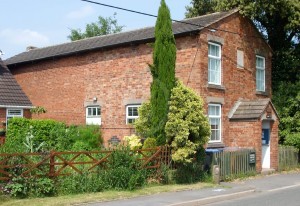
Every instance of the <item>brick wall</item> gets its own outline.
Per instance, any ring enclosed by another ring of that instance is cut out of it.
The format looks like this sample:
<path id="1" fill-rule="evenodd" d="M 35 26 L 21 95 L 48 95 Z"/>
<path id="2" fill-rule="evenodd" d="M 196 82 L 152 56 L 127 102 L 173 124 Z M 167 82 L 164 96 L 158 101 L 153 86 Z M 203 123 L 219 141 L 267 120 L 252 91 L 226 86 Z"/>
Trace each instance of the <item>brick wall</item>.
<path id="1" fill-rule="evenodd" d="M 261 121 L 257 120 L 255 121 L 234 121 L 230 122 L 229 127 L 230 133 L 230 137 L 225 140 L 225 143 L 227 146 L 234 147 L 254 148 L 256 151 L 256 169 L 257 171 L 261 171 L 262 165 L 262 146 L 261 142 L 262 130 L 262 125 Z"/>
<path id="2" fill-rule="evenodd" d="M 73 124 L 85 124 L 85 103 L 92 101 L 95 96 L 101 107 L 103 134 L 106 140 L 114 136 L 121 138 L 126 135 L 130 135 L 133 131 L 130 126 L 125 124 L 125 113 L 126 103 L 149 99 L 152 78 L 147 63 L 152 63 L 152 48 L 148 43 L 117 48 L 78 54 L 72 56 L 35 62 L 10 69 L 18 82 L 34 105 L 45 107 L 48 112 L 32 118 L 51 118 Z M 253 99 L 271 97 L 271 55 L 268 47 L 261 38 L 252 38 L 247 35 L 260 37 L 258 33 L 251 23 L 237 13 L 212 26 L 238 33 L 239 35 L 220 31 L 214 32 L 204 30 L 198 35 L 190 35 L 176 39 L 177 47 L 176 76 L 193 89 L 206 100 L 211 96 L 222 101 L 222 137 L 225 144 L 231 144 L 229 139 L 234 137 L 229 132 L 230 124 L 228 120 L 228 114 L 234 104 L 239 98 L 246 99 Z M 222 45 L 222 88 L 212 88 L 207 85 L 208 77 L 207 69 L 208 53 L 208 40 L 220 41 Z M 255 57 L 256 53 L 266 56 L 266 85 L 267 91 L 265 95 L 255 93 Z M 237 49 L 244 51 L 244 69 L 237 69 L 236 56 Z M 249 125 L 248 130 L 254 130 Z"/>
<path id="3" fill-rule="evenodd" d="M 278 143 L 279 139 L 278 134 L 278 121 L 273 121 L 275 122 L 271 122 L 271 143 L 270 147 L 271 151 L 270 150 L 271 162 L 271 168 L 278 170 L 279 157 L 278 156 Z"/>

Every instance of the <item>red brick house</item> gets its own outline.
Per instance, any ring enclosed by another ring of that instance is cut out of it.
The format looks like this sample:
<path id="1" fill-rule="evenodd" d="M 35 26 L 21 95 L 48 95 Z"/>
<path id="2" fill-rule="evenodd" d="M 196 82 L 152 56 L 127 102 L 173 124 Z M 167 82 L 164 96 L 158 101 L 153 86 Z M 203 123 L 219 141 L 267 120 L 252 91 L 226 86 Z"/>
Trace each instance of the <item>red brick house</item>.
<path id="1" fill-rule="evenodd" d="M 30 108 L 32 108 L 32 104 L 19 85 L 11 73 L 3 62 L 0 57 L 0 131 L 1 129 L 0 136 L 0 145 L 4 140 L 5 135 L 2 131 L 6 128 L 8 119 L 15 117 L 24 117 L 31 118 Z"/>
<path id="2" fill-rule="evenodd" d="M 212 135 L 208 147 L 254 147 L 257 152 L 257 168 L 259 172 L 263 168 L 277 168 L 278 117 L 270 99 L 272 94 L 271 83 L 271 61 L 272 51 L 249 19 L 243 17 L 236 11 L 231 11 L 212 14 L 184 20 L 187 24 L 177 22 L 173 24 L 173 30 L 176 40 L 177 51 L 176 76 L 203 97 L 211 125 Z M 154 27 L 147 27 L 142 29 L 103 36 L 42 48 L 33 49 L 17 55 L 5 61 L 11 71 L 34 105 L 40 105 L 46 108 L 48 112 L 35 118 L 50 118 L 66 122 L 70 124 L 101 124 L 104 138 L 108 140 L 113 137 L 121 139 L 125 136 L 133 133 L 134 129 L 130 124 L 138 115 L 137 109 L 141 103 L 149 99 L 152 78 L 147 63 L 152 63 L 152 49 L 151 44 L 154 40 Z"/>

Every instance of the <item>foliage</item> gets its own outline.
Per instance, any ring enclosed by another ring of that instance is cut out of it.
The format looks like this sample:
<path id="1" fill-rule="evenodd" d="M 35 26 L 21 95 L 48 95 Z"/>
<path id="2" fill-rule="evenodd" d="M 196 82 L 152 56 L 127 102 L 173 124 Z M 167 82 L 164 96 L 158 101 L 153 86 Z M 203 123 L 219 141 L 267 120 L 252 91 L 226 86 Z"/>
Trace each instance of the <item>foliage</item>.
<path id="1" fill-rule="evenodd" d="M 138 156 L 132 153 L 129 147 L 124 146 L 120 145 L 112 154 L 109 158 L 109 163 L 105 178 L 106 185 L 110 185 L 110 189 L 115 189 L 119 190 L 124 189 L 135 189 L 145 184 L 146 180 L 146 176 L 147 174 L 145 170 L 140 167 L 140 161 L 137 160 Z"/>
<path id="2" fill-rule="evenodd" d="M 155 148 L 157 145 L 156 139 L 154 138 L 148 137 L 150 138 L 148 138 L 145 140 L 142 148 L 145 149 L 151 148 Z"/>
<path id="3" fill-rule="evenodd" d="M 187 163 L 183 163 L 179 162 L 180 163 L 175 163 L 176 170 L 173 171 L 172 177 L 174 182 L 181 184 L 188 183 L 188 184 L 201 181 L 210 182 L 212 179 L 211 175 L 206 171 L 203 168 L 205 156 L 205 149 L 203 148 L 199 148 L 195 153 L 193 161 Z"/>
<path id="4" fill-rule="evenodd" d="M 196 16 L 201 15 L 205 15 L 211 13 L 213 13 L 217 4 L 217 2 L 213 0 L 192 0 L 191 2 L 192 6 L 186 6 L 186 10 L 187 10 L 185 14 L 187 18 L 195 17 Z"/>
<path id="5" fill-rule="evenodd" d="M 134 124 L 137 134 L 144 138 L 148 138 L 151 134 L 150 135 L 151 123 L 151 113 L 150 115 L 151 110 L 151 106 L 150 102 L 145 102 L 140 106 L 138 110 L 139 118 L 136 119 L 134 123 Z"/>
<path id="6" fill-rule="evenodd" d="M 99 169 L 96 174 L 85 173 L 82 175 L 76 174 L 68 177 L 64 177 L 59 179 L 58 190 L 59 194 L 70 194 L 90 192 L 99 192 L 105 190 L 133 190 L 137 188 L 142 187 L 146 182 L 147 176 L 148 174 L 145 169 L 140 168 L 140 161 L 137 160 L 138 156 L 131 151 L 129 147 L 119 145 L 108 158 L 106 165 L 106 169 Z"/>
<path id="7" fill-rule="evenodd" d="M 36 145 L 34 141 L 34 137 L 32 133 L 32 129 L 26 136 L 25 138 L 25 142 L 22 143 L 26 146 L 26 147 L 28 151 L 26 152 L 31 152 L 31 153 L 35 152 L 39 152 L 41 149 L 45 144 L 45 142 L 42 142 L 38 145 Z"/>
<path id="8" fill-rule="evenodd" d="M 137 136 L 134 134 L 130 136 L 125 136 L 124 139 L 124 141 L 126 141 L 132 151 L 133 150 L 140 149 L 142 147 L 141 138 Z"/>
<path id="9" fill-rule="evenodd" d="M 37 178 L 39 179 L 31 178 L 17 177 L 12 179 L 13 180 L 6 185 L 5 184 L 4 190 L 5 192 L 14 197 L 20 198 L 33 197 L 41 197 L 52 196 L 55 194 L 56 190 L 55 191 L 54 181 L 48 178 Z"/>
<path id="10" fill-rule="evenodd" d="M 275 104 L 280 117 L 280 122 L 281 122 L 279 126 L 280 130 L 279 134 L 280 138 L 280 142 L 283 143 L 286 139 L 286 144 L 295 146 L 300 149 L 300 91 L 299 89 L 300 85 L 300 81 L 294 83 L 296 84 L 283 82 L 279 86 L 277 91 L 273 97 L 274 104 Z"/>
<path id="11" fill-rule="evenodd" d="M 116 13 L 114 13 L 113 17 L 103 18 L 105 17 L 100 16 L 98 17 L 98 21 L 93 23 L 87 24 L 84 32 L 81 31 L 81 29 L 71 29 L 71 34 L 67 37 L 72 41 L 73 41 L 87 38 L 96 36 L 100 36 L 109 34 L 121 32 L 124 26 L 119 26 L 117 22 L 116 15 Z"/>
<path id="12" fill-rule="evenodd" d="M 16 152 L 37 151 L 43 150 L 44 151 L 54 150 L 58 151 L 79 150 L 90 150 L 100 148 L 103 142 L 101 135 L 100 127 L 95 125 L 89 126 L 72 126 L 68 127 L 64 123 L 52 120 L 33 120 L 22 118 L 12 118 L 9 122 L 6 140 L 5 144 L 0 148 L 1 151 L 10 153 L 11 152 Z"/>
<path id="13" fill-rule="evenodd" d="M 151 86 L 151 100 L 150 98 L 151 110 L 150 114 L 151 120 L 151 127 L 150 132 L 152 137 L 156 137 L 158 145 L 162 145 L 166 143 L 166 138 L 164 129 L 167 118 L 168 110 L 168 102 L 170 97 L 170 93 L 175 84 L 175 72 L 176 52 L 175 39 L 172 30 L 172 23 L 169 10 L 164 0 L 161 0 L 161 4 L 159 9 L 155 27 L 155 40 L 153 56 L 153 65 L 150 65 L 151 72 L 153 79 Z"/>
<path id="14" fill-rule="evenodd" d="M 40 106 L 36 106 L 36 107 L 30 109 L 30 112 L 33 114 L 37 114 L 38 115 L 44 113 L 48 112 L 47 111 L 44 107 Z"/>
<path id="15" fill-rule="evenodd" d="M 105 188 L 103 180 L 100 174 L 94 174 L 86 172 L 82 174 L 73 174 L 70 176 L 63 177 L 59 177 L 57 183 L 56 187 L 57 187 L 58 194 L 63 195 L 72 194 L 76 194 L 94 192 L 100 192 L 104 190 Z"/>
<path id="16" fill-rule="evenodd" d="M 203 102 L 201 98 L 190 89 L 185 86 L 179 81 L 177 81 L 175 86 L 172 91 L 171 98 L 169 104 L 169 110 L 168 119 L 165 130 L 168 140 L 172 147 L 172 158 L 175 162 L 184 164 L 187 163 L 191 163 L 197 150 L 203 148 L 203 145 L 207 143 L 209 139 L 210 133 L 210 129 L 208 119 L 204 113 L 203 106 Z"/>
<path id="17" fill-rule="evenodd" d="M 285 138 L 285 144 L 294 146 L 300 149 L 300 91 L 298 86 L 298 90 L 297 95 L 295 98 L 291 98 L 287 100 L 287 105 L 288 106 L 284 107 L 282 115 L 280 128 L 281 128 L 280 132 L 280 136 Z M 299 86 L 300 84 L 300 80 L 298 84 Z"/>

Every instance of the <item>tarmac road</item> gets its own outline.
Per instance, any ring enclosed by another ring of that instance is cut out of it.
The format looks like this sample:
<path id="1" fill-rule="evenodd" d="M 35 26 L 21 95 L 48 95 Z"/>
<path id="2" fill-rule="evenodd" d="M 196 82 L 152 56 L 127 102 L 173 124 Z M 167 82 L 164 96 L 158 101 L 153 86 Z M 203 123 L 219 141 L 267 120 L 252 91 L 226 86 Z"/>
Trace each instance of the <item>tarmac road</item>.
<path id="1" fill-rule="evenodd" d="M 244 206 L 253 205 L 257 205 L 261 206 L 266 205 L 271 206 L 275 205 L 292 206 L 300 206 L 300 173 L 290 173 L 288 174 L 275 174 L 267 176 L 263 176 L 243 181 L 237 181 L 229 183 L 221 183 L 221 185 L 215 188 L 211 188 L 196 190 L 164 193 L 123 200 L 119 200 L 107 202 L 89 203 L 83 205 L 91 206 L 179 206 L 204 205 L 223 206 L 240 205 Z"/>

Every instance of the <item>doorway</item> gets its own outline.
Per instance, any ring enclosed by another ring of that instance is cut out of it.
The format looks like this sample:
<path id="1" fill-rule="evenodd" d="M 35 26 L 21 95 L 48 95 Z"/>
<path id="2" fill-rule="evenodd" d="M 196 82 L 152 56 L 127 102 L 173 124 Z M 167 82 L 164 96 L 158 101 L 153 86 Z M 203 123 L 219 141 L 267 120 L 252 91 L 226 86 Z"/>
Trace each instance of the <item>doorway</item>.
<path id="1" fill-rule="evenodd" d="M 270 167 L 270 145 L 271 141 L 270 134 L 270 121 L 263 121 L 262 124 L 262 168 L 265 169 L 269 169 Z"/>

